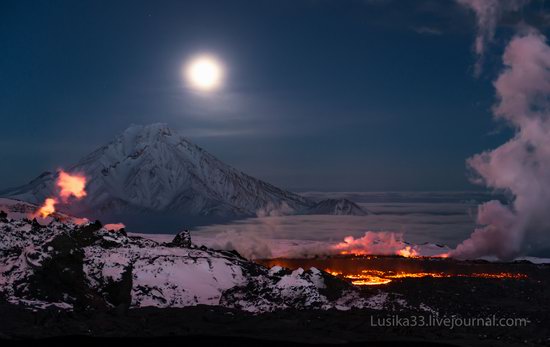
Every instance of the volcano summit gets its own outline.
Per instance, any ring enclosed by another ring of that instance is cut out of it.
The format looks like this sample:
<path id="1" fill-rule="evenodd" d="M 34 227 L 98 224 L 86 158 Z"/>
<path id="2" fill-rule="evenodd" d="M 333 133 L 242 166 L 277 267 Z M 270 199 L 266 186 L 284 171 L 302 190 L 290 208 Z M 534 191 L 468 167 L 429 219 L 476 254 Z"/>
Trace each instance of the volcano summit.
<path id="1" fill-rule="evenodd" d="M 138 219 L 140 227 L 153 221 L 157 227 L 159 220 L 171 224 L 184 220 L 187 225 L 201 222 L 253 216 L 259 213 L 264 215 L 283 214 L 363 214 L 367 213 L 352 202 L 337 199 L 323 202 L 315 202 L 299 195 L 279 188 L 248 175 L 226 164 L 163 124 L 152 124 L 147 126 L 131 126 L 109 143 L 96 150 L 68 168 L 69 172 L 85 174 L 88 180 L 87 188 L 88 196 L 77 202 L 59 205 L 62 211 L 105 220 L 125 221 Z M 0 192 L 3 196 L 39 204 L 52 194 L 59 173 L 45 172 L 27 184 Z M 340 207 L 344 202 L 347 208 L 344 212 Z"/>

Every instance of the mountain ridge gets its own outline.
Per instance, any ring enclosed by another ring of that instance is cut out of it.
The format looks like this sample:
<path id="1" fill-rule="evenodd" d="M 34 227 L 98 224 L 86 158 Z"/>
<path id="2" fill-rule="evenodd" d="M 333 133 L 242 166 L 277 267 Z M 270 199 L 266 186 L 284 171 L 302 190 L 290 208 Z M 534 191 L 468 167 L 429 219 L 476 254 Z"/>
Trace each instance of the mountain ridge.
<path id="1" fill-rule="evenodd" d="M 145 126 L 133 125 L 105 145 L 98 148 L 67 168 L 68 173 L 84 173 L 88 180 L 86 189 L 89 194 L 81 201 L 58 205 L 60 210 L 75 215 L 83 215 L 110 220 L 108 216 L 156 214 L 182 217 L 229 218 L 279 214 L 314 214 L 317 202 L 253 177 L 223 162 L 185 137 L 171 130 L 166 124 L 157 123 Z M 54 193 L 58 173 L 45 171 L 27 184 L 0 192 L 0 196 L 8 197 L 39 204 Z"/>
<path id="2" fill-rule="evenodd" d="M 122 209 L 133 205 L 141 207 L 145 210 L 159 211 L 177 209 L 184 205 L 184 210 L 191 215 L 200 214 L 207 215 L 216 213 L 253 214 L 259 209 L 284 202 L 294 209 L 312 205 L 309 200 L 298 195 L 278 188 L 266 182 L 254 178 L 226 164 L 179 134 L 175 134 L 164 124 L 154 124 L 146 126 L 131 126 L 109 143 L 95 150 L 67 169 L 68 172 L 82 172 L 88 177 L 87 189 L 90 193 L 82 202 L 101 211 L 108 209 Z M 50 172 L 45 172 L 25 185 L 1 193 L 8 196 L 35 203 L 39 203 L 53 192 L 53 183 L 58 174 Z"/>

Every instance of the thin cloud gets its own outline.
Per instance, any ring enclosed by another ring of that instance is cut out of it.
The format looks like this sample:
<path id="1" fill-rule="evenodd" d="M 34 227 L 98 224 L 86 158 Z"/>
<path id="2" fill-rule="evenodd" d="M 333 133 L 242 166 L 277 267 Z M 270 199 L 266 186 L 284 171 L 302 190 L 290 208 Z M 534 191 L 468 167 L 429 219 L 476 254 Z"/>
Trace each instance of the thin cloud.
<path id="1" fill-rule="evenodd" d="M 477 32 L 474 46 L 474 50 L 477 56 L 474 73 L 478 77 L 481 72 L 486 52 L 487 45 L 492 42 L 499 22 L 504 14 L 511 12 L 516 12 L 528 4 L 530 0 L 457 0 L 458 3 L 474 12 L 477 20 Z"/>
<path id="2" fill-rule="evenodd" d="M 443 32 L 439 29 L 431 27 L 423 26 L 419 26 L 421 27 L 412 27 L 412 30 L 417 33 L 423 35 L 438 36 L 443 35 Z"/>

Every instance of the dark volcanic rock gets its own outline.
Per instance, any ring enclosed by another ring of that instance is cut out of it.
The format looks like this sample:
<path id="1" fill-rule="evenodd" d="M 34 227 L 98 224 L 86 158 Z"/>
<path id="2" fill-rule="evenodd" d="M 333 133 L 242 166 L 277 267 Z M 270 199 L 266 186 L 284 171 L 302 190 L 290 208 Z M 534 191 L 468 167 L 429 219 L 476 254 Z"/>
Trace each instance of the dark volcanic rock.
<path id="1" fill-rule="evenodd" d="M 24 288 L 22 295 L 49 302 L 60 302 L 69 300 L 74 303 L 76 308 L 85 308 L 92 304 L 92 306 L 101 305 L 101 300 L 94 300 L 96 296 L 86 284 L 83 268 L 83 259 L 84 255 L 82 250 L 75 239 L 66 234 L 61 234 L 54 237 L 51 241 L 46 243 L 36 252 L 28 253 L 27 257 L 34 266 L 34 271 L 32 275 L 22 280 L 17 288 Z"/>
<path id="2" fill-rule="evenodd" d="M 0 302 L 0 313 L 7 318 L 0 327 L 0 338 L 11 340 L 0 340 L 2 346 L 17 342 L 48 343 L 66 342 L 77 344 L 88 341 L 87 345 L 122 344 L 156 346 L 166 343 L 177 345 L 183 341 L 187 344 L 208 345 L 208 341 L 216 341 L 222 345 L 242 345 L 232 343 L 234 337 L 253 338 L 254 345 L 293 345 L 297 343 L 312 345 L 325 344 L 368 346 L 428 346 L 485 346 L 489 347 L 548 346 L 550 331 L 546 321 L 524 327 L 510 328 L 494 328 L 478 327 L 449 329 L 444 327 L 432 327 L 374 326 L 371 321 L 389 317 L 393 313 L 386 311 L 362 310 L 343 311 L 295 310 L 279 311 L 255 315 L 221 307 L 201 306 L 182 308 L 152 308 L 132 309 L 122 316 L 101 312 L 93 314 L 46 311 L 33 312 Z M 402 312 L 401 317 L 419 316 L 417 311 Z M 59 337 L 43 341 L 34 339 Z M 33 341 L 21 341 L 21 339 L 33 339 Z"/>
<path id="3" fill-rule="evenodd" d="M 132 279 L 133 277 L 132 272 L 133 268 L 132 265 L 128 265 L 122 272 L 120 280 L 116 281 L 112 280 L 105 281 L 107 282 L 103 284 L 103 292 L 107 301 L 114 306 L 120 311 L 124 311 L 130 308 L 132 300 L 131 294 L 132 288 Z"/>
<path id="4" fill-rule="evenodd" d="M 15 294 L 25 298 L 47 302 L 64 302 L 73 305 L 74 309 L 105 309 L 123 303 L 129 305 L 131 286 L 131 271 L 125 274 L 120 282 L 111 281 L 104 283 L 100 291 L 92 288 L 84 271 L 84 248 L 97 242 L 107 244 L 97 232 L 101 229 L 101 224 L 96 222 L 61 233 L 55 235 L 48 241 L 32 250 L 27 251 L 25 255 L 28 263 L 32 270 L 15 282 Z M 33 221 L 31 231 L 38 232 L 47 232 L 46 228 Z"/>
<path id="5" fill-rule="evenodd" d="M 192 246 L 191 236 L 189 230 L 183 230 L 183 231 L 177 234 L 174 238 L 171 243 L 171 245 L 179 247 L 188 248 Z"/>

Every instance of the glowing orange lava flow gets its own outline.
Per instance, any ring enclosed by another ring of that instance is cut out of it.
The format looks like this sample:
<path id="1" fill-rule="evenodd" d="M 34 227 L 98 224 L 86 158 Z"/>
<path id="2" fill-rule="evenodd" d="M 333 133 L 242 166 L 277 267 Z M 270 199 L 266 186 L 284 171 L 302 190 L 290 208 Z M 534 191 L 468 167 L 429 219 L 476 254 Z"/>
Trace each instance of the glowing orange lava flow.
<path id="1" fill-rule="evenodd" d="M 393 279 L 412 278 L 422 278 L 426 277 L 439 278 L 462 277 L 497 279 L 525 279 L 529 276 L 521 273 L 509 273 L 505 272 L 495 273 L 481 273 L 461 274 L 457 274 L 438 272 L 387 272 L 376 270 L 363 270 L 358 274 L 343 274 L 340 272 L 327 269 L 325 271 L 333 275 L 345 278 L 351 280 L 352 284 L 361 286 L 368 285 L 380 285 L 390 283 Z"/>

